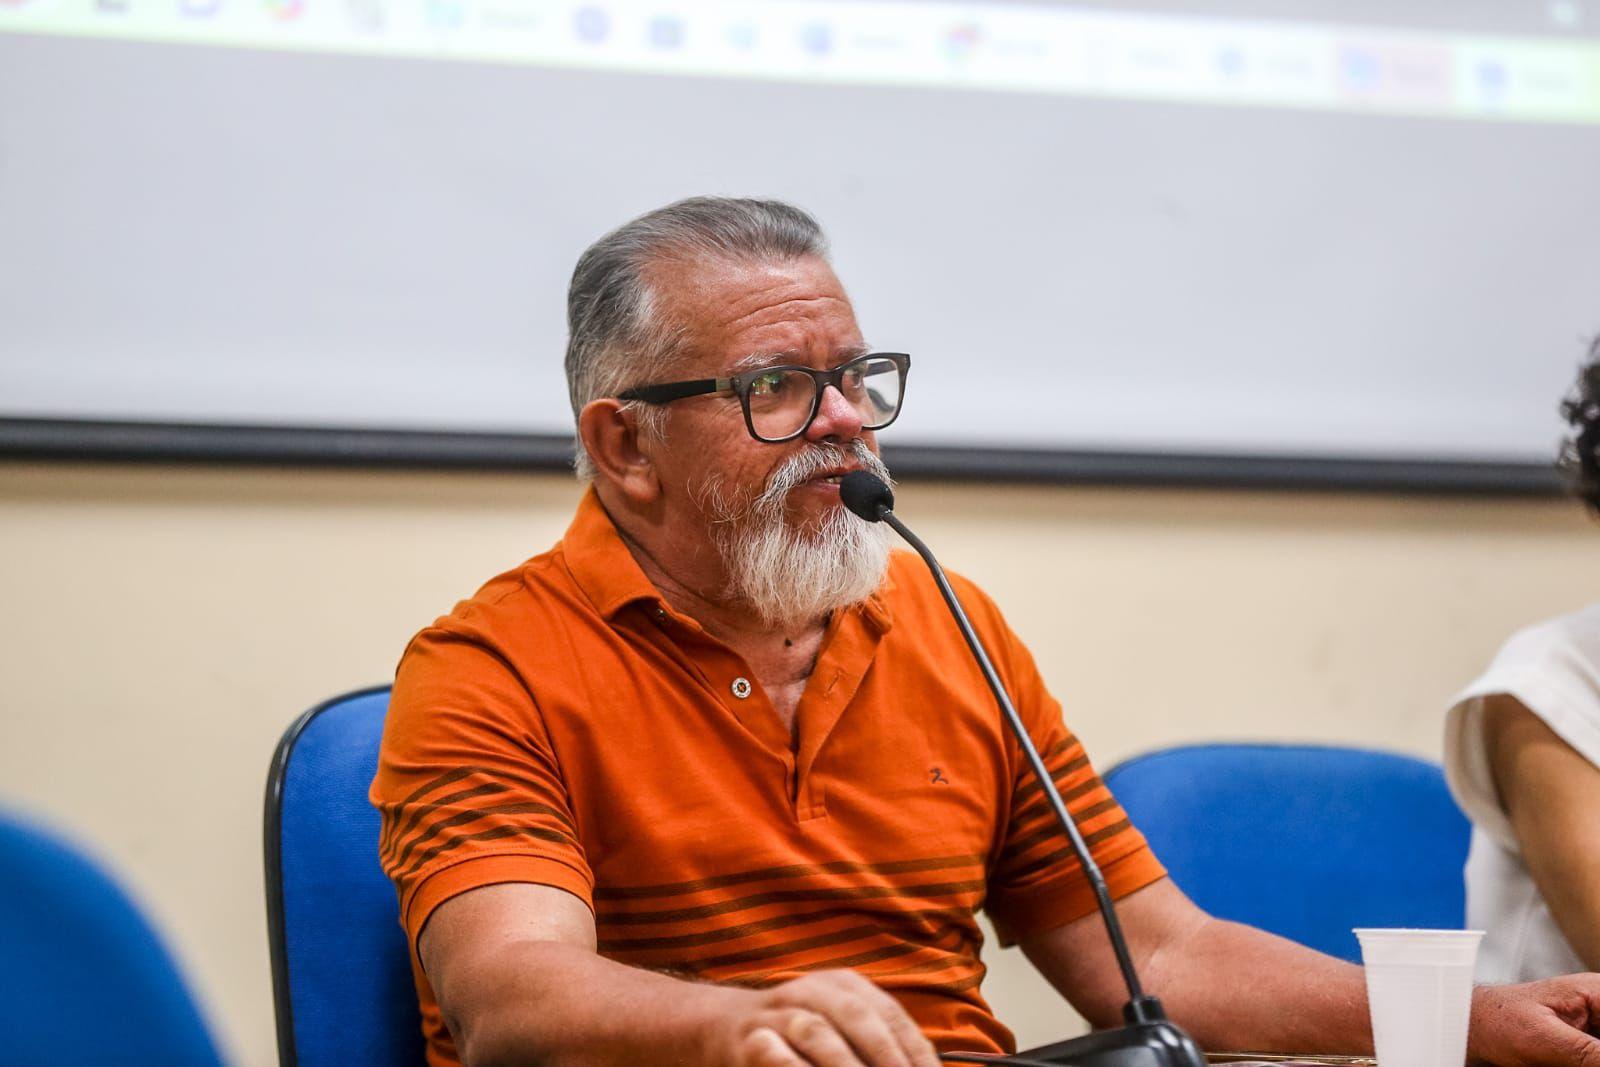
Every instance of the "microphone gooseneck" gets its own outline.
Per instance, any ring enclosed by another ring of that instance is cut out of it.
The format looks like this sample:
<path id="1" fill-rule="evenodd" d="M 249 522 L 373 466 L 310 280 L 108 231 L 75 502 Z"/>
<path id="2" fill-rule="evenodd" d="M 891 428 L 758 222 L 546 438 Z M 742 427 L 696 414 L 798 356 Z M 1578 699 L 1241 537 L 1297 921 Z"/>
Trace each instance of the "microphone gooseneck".
<path id="1" fill-rule="evenodd" d="M 1128 1027 L 1158 1026 L 1165 1032 L 1160 1043 L 1173 1058 L 1158 1061 L 1164 1063 L 1204 1063 L 1203 1058 L 1187 1037 L 1166 1021 L 1159 999 L 1144 993 L 1105 880 L 1038 751 L 938 561 L 924 543 L 893 512 L 894 497 L 888 485 L 868 471 L 853 471 L 840 482 L 841 501 L 851 512 L 867 522 L 886 522 L 923 558 L 999 706 L 1091 886 L 1130 999 L 1122 1011 Z M 1115 1049 L 1105 1048 L 1103 1063 L 1120 1062 Z M 1092 1055 L 1083 1062 L 1096 1061 Z"/>

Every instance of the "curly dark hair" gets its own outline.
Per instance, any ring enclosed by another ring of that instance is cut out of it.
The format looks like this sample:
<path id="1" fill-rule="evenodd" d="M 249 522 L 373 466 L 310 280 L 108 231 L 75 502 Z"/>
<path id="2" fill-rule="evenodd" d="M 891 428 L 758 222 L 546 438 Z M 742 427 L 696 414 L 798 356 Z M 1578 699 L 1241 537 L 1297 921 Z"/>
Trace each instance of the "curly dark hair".
<path id="1" fill-rule="evenodd" d="M 1558 463 L 1571 493 L 1582 501 L 1591 513 L 1600 518 L 1600 337 L 1596 337 L 1591 347 L 1571 393 L 1560 404 L 1561 415 L 1570 427 L 1571 433 L 1563 442 Z"/>

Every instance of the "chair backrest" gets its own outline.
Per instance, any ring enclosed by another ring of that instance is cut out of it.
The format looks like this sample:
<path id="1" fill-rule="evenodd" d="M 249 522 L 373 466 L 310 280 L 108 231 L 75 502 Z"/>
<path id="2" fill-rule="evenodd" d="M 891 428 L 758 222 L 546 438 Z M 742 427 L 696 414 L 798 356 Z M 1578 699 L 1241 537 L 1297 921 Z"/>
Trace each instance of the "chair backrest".
<path id="1" fill-rule="evenodd" d="M 93 863 L 45 831 L 0 814 L 0 985 L 9 1023 L 0 1046 L 0 1063 L 47 1067 L 84 1064 L 161 1064 L 176 1067 L 216 1067 L 220 1061 L 210 1035 L 175 965 L 157 935 L 123 891 Z"/>
<path id="2" fill-rule="evenodd" d="M 1219 744 L 1171 748 L 1130 759 L 1106 774 L 1107 784 L 1145 835 L 1179 887 L 1211 914 L 1255 925 L 1338 957 L 1360 960 L 1353 927 L 1461 928 L 1465 913 L 1464 866 L 1470 835 L 1469 823 L 1454 804 L 1437 765 L 1391 753 L 1321 746 Z"/>
<path id="3" fill-rule="evenodd" d="M 374 772 L 390 691 L 384 687 L 356 692 L 327 702 L 302 715 L 285 733 L 274 756 L 267 786 L 265 842 L 269 930 L 280 1061 L 286 1067 L 355 1067 L 424 1064 L 424 1049 L 406 939 L 399 926 L 397 897 L 378 860 L 379 817 L 366 798 Z"/>

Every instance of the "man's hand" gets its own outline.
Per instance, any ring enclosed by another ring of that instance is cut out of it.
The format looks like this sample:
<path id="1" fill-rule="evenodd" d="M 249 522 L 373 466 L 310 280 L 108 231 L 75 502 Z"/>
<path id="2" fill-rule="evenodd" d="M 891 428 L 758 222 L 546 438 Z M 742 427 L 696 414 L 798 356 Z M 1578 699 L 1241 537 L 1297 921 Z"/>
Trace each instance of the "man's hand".
<path id="1" fill-rule="evenodd" d="M 1469 1036 L 1469 1060 L 1472 1064 L 1499 1067 L 1600 1067 L 1600 1041 L 1593 1035 L 1600 1031 L 1600 974 L 1581 974 L 1516 985 L 1478 987 L 1474 992 Z"/>
<path id="2" fill-rule="evenodd" d="M 939 1067 L 937 1053 L 897 1001 L 861 976 L 848 970 L 817 972 L 754 994 L 743 1007 L 728 1012 L 712 1024 L 708 1042 L 711 1063 L 719 1067 Z"/>

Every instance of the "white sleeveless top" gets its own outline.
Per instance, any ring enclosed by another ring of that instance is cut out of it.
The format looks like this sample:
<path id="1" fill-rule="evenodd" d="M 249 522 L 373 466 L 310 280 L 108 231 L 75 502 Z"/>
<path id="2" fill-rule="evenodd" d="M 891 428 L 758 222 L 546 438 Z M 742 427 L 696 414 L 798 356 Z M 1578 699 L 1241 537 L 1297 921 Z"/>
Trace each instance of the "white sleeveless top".
<path id="1" fill-rule="evenodd" d="M 1578 972 L 1586 969 L 1557 926 L 1525 866 L 1508 816 L 1499 801 L 1483 739 L 1483 699 L 1499 693 L 1516 698 L 1586 759 L 1600 767 L 1600 603 L 1517 632 L 1498 653 L 1486 673 L 1458 695 L 1446 718 L 1445 771 L 1453 795 L 1474 824 L 1466 871 L 1467 927 L 1486 931 L 1478 961 L 1476 980 L 1489 983 L 1519 982 Z"/>

